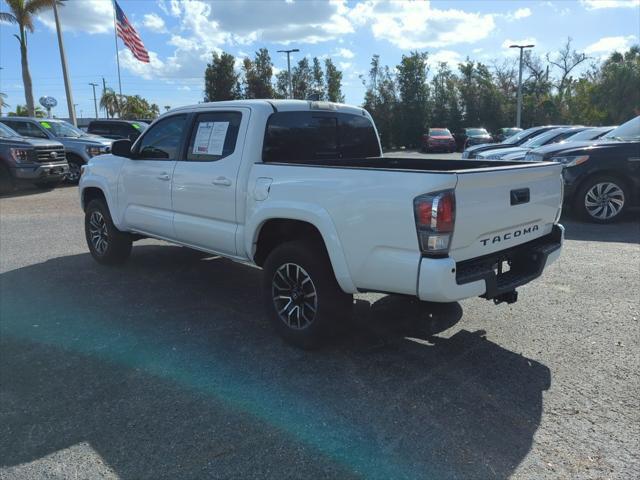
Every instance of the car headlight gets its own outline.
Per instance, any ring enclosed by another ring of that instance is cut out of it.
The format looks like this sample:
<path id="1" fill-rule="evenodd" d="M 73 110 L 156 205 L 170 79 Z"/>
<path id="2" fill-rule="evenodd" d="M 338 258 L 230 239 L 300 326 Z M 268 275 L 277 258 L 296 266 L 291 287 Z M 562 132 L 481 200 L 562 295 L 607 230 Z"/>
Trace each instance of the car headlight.
<path id="1" fill-rule="evenodd" d="M 28 149 L 16 148 L 10 148 L 9 150 L 11 156 L 15 163 L 28 163 L 29 161 L 29 151 Z"/>
<path id="2" fill-rule="evenodd" d="M 577 156 L 560 156 L 551 158 L 550 160 L 556 162 L 563 164 L 566 167 L 571 167 L 579 165 L 585 162 L 589 159 L 589 155 L 581 155 Z"/>
<path id="3" fill-rule="evenodd" d="M 108 147 L 104 146 L 87 146 L 86 148 L 86 152 L 89 157 L 92 157 L 103 154 L 108 153 L 109 149 Z"/>
<path id="4" fill-rule="evenodd" d="M 502 155 L 498 154 L 491 154 L 493 155 L 489 155 L 485 158 L 492 160 L 498 160 L 502 159 Z"/>
<path id="5" fill-rule="evenodd" d="M 537 153 L 527 153 L 524 158 L 525 161 L 541 161 L 543 160 L 543 156 Z"/>
<path id="6" fill-rule="evenodd" d="M 462 159 L 466 159 L 470 158 L 470 152 L 468 151 L 464 151 L 462 154 Z"/>

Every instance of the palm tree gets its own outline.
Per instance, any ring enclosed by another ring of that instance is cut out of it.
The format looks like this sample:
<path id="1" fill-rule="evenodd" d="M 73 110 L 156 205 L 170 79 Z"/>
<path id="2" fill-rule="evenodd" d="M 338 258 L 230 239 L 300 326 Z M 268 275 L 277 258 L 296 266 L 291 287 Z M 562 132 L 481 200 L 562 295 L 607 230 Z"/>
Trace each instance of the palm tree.
<path id="1" fill-rule="evenodd" d="M 14 35 L 19 42 L 21 57 L 22 75 L 25 93 L 25 99 L 29 116 L 35 116 L 35 107 L 33 93 L 32 81 L 29 69 L 27 53 L 27 30 L 33 34 L 34 28 L 33 18 L 41 11 L 52 7 L 55 1 L 61 2 L 61 0 L 4 0 L 9 7 L 10 12 L 0 12 L 0 21 L 4 22 L 17 24 L 19 28 L 19 35 Z"/>
<path id="2" fill-rule="evenodd" d="M 11 106 L 5 102 L 6 97 L 7 99 L 7 94 L 0 92 L 0 117 L 2 113 L 2 108 L 7 107 Z"/>
<path id="3" fill-rule="evenodd" d="M 26 105 L 16 105 L 15 111 L 9 112 L 7 116 L 16 116 L 21 117 L 34 116 L 38 118 L 43 118 L 46 116 L 46 112 L 39 106 L 35 106 L 33 115 L 30 115 L 28 109 Z"/>
<path id="4" fill-rule="evenodd" d="M 121 103 L 119 97 L 112 88 L 106 88 L 103 93 L 100 100 L 100 108 L 105 109 L 107 116 L 114 117 L 116 113 L 120 114 L 120 105 Z"/>

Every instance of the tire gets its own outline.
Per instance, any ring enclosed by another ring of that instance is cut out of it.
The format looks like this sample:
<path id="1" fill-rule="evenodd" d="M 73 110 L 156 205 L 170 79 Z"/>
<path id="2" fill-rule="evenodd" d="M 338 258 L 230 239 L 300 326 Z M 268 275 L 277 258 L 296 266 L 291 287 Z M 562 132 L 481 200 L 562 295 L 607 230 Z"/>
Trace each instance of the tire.
<path id="1" fill-rule="evenodd" d="M 15 189 L 15 182 L 12 176 L 8 167 L 4 164 L 0 164 L 0 194 L 7 194 L 13 192 Z"/>
<path id="2" fill-rule="evenodd" d="M 278 333 L 289 343 L 304 349 L 314 349 L 319 347 L 336 332 L 336 327 L 344 325 L 352 311 L 353 297 L 341 290 L 335 278 L 330 262 L 323 245 L 316 242 L 290 241 L 277 247 L 269 254 L 264 265 L 263 292 L 264 303 L 270 320 Z"/>
<path id="3" fill-rule="evenodd" d="M 68 155 L 69 174 L 67 174 L 66 181 L 71 184 L 76 185 L 79 183 L 80 177 L 81 168 L 84 163 L 80 158 L 74 155 Z"/>
<path id="4" fill-rule="evenodd" d="M 573 207 L 576 213 L 582 218 L 591 222 L 604 224 L 615 222 L 623 217 L 630 199 L 630 194 L 625 183 L 613 175 L 604 174 L 602 175 L 597 175 L 586 180 L 579 188 L 573 200 Z"/>
<path id="5" fill-rule="evenodd" d="M 88 205 L 85 212 L 85 235 L 88 247 L 92 256 L 98 263 L 106 265 L 115 265 L 124 263 L 130 255 L 132 246 L 132 239 L 129 234 L 119 231 L 114 225 L 107 206 L 103 199 L 93 199 Z"/>

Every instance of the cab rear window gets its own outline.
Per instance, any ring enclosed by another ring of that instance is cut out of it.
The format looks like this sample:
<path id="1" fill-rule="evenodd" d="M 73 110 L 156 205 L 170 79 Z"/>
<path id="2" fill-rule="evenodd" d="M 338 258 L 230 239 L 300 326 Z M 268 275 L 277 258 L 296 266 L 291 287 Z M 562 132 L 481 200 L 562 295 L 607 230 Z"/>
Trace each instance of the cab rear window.
<path id="1" fill-rule="evenodd" d="M 331 112 L 302 111 L 304 112 L 280 112 L 272 114 L 267 124 L 263 149 L 263 162 L 310 163 L 319 160 L 377 157 L 381 155 L 376 132 L 370 120 L 366 116 Z"/>

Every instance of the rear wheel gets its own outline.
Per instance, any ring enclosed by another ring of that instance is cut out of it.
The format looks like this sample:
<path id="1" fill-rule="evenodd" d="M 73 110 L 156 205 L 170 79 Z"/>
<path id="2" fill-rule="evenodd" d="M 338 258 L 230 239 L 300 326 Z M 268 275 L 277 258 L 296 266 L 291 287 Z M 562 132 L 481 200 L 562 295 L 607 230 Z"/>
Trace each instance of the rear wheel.
<path id="1" fill-rule="evenodd" d="M 352 308 L 352 297 L 341 290 L 336 280 L 328 257 L 323 246 L 313 242 L 292 241 L 283 244 L 275 248 L 268 257 L 264 266 L 263 293 L 265 305 L 270 319 L 277 331 L 287 342 L 304 349 L 317 348 L 335 332 L 336 327 L 347 320 Z"/>
<path id="2" fill-rule="evenodd" d="M 85 236 L 91 255 L 97 262 L 107 265 L 114 265 L 123 263 L 129 257 L 132 246 L 132 239 L 130 235 L 120 231 L 114 226 L 106 203 L 100 199 L 94 199 L 88 204 L 85 214 Z"/>
<path id="3" fill-rule="evenodd" d="M 574 208 L 582 217 L 593 222 L 600 223 L 611 223 L 621 218 L 625 212 L 629 199 L 629 195 L 625 184 L 616 177 L 609 175 L 599 175 L 587 180 L 580 188 L 574 199 Z"/>

